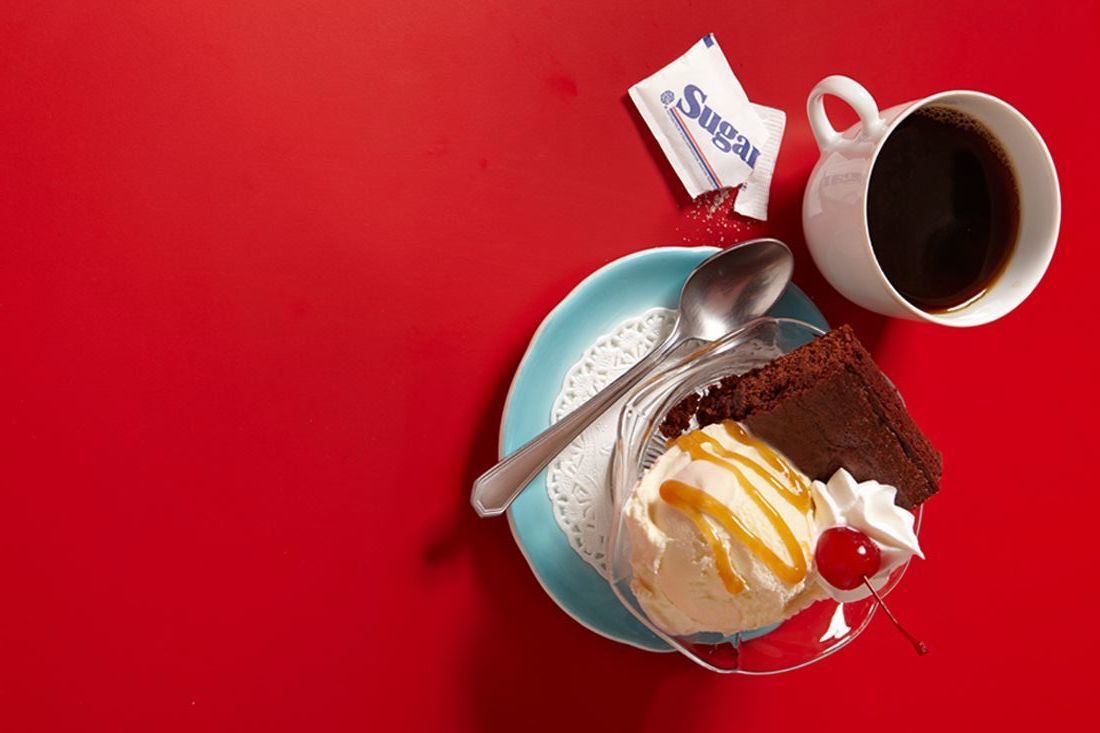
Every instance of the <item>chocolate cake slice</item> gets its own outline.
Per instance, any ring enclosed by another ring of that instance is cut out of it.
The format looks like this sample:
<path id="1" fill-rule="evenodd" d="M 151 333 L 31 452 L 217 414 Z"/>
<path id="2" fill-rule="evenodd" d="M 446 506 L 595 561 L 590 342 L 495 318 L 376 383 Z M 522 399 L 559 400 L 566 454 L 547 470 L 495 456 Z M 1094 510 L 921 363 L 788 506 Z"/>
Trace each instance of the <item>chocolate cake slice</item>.
<path id="1" fill-rule="evenodd" d="M 941 457 L 910 417 L 898 394 L 847 325 L 840 327 L 760 368 L 740 376 L 726 378 L 693 401 L 689 398 L 673 408 L 661 429 L 669 437 L 683 431 L 692 412 L 701 427 L 729 418 L 740 422 L 794 462 L 797 467 L 812 478 L 826 480 L 842 466 L 858 480 L 874 480 L 897 487 L 897 503 L 910 510 L 936 492 L 942 471 Z"/>

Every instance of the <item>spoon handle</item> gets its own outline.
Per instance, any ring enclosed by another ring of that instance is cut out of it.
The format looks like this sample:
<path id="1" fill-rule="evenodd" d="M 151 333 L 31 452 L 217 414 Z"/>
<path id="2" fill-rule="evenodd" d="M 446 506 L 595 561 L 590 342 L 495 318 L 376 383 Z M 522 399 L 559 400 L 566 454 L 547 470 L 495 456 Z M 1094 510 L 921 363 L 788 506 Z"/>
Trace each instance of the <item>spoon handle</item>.
<path id="1" fill-rule="evenodd" d="M 470 503 L 481 517 L 499 516 L 546 465 L 666 356 L 683 341 L 674 330 L 667 340 L 653 350 L 594 396 L 484 473 L 474 484 Z"/>

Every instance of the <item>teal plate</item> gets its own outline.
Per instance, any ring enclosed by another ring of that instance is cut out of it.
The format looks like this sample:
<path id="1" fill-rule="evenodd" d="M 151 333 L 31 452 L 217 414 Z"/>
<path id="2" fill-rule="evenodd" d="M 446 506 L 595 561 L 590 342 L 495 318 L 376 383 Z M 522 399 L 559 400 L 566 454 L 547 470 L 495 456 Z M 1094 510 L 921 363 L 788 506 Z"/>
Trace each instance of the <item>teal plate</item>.
<path id="1" fill-rule="evenodd" d="M 676 308 L 682 285 L 692 270 L 704 259 L 719 250 L 714 247 L 662 247 L 637 252 L 606 265 L 585 279 L 548 315 L 536 331 L 513 380 L 503 413 L 500 440 L 501 457 L 514 451 L 549 426 L 553 402 L 560 391 L 566 373 L 596 339 L 624 321 L 654 307 Z M 514 537 L 540 584 L 562 609 L 585 627 L 610 639 L 652 651 L 670 651 L 670 647 L 644 627 L 616 598 L 606 580 L 574 551 L 556 522 L 546 486 L 544 470 L 513 503 L 507 514 Z M 795 318 L 827 330 L 827 323 L 813 304 L 793 283 L 768 315 Z"/>

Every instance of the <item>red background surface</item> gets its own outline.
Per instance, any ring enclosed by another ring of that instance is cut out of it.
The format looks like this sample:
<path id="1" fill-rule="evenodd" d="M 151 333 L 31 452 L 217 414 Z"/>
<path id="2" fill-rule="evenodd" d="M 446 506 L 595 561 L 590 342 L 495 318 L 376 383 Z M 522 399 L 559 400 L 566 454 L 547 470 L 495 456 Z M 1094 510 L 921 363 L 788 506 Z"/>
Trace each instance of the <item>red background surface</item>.
<path id="1" fill-rule="evenodd" d="M 905 731 L 966 724 L 1078 726 L 1093 709 L 1100 634 L 1095 605 L 1095 339 L 1097 140 L 1098 7 L 1090 3 L 635 2 L 600 7 L 588 2 L 231 2 L 4 3 L 0 25 L 0 730 L 508 730 L 517 725 L 555 729 L 750 730 L 776 725 Z M 856 645 L 812 668 L 773 679 L 719 678 L 673 656 L 651 655 L 592 636 L 545 597 L 513 545 L 505 521 L 477 521 L 466 502 L 469 482 L 492 462 L 504 392 L 527 341 L 545 312 L 590 270 L 643 246 L 733 242 L 757 232 L 780 236 L 796 249 L 796 279 L 834 323 L 852 321 L 945 457 L 943 492 L 929 505 L 923 542 L 930 560 L 915 564 L 895 597 L 896 609 L 933 647 L 919 660 L 881 618 Z M 806 253 L 799 222 L 800 193 L 816 155 L 803 110 L 809 87 L 828 73 L 850 73 L 887 105 L 948 88 L 979 88 L 1014 103 L 1044 134 L 1060 171 L 1064 205 L 1062 239 L 1047 277 L 1024 307 L 996 324 L 967 332 L 886 320 L 848 305 L 823 282 Z M 623 99 L 626 88 L 674 58 L 707 31 L 715 31 L 751 99 L 788 111 L 769 223 L 707 233 L 683 209 L 684 197 Z"/>

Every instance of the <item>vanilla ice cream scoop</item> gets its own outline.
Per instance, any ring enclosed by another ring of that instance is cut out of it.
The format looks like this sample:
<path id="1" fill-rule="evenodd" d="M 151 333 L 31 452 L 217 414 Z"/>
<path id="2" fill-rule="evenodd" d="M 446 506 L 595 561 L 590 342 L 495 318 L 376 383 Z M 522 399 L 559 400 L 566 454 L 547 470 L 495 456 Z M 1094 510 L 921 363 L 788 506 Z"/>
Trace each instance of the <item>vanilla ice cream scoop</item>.
<path id="1" fill-rule="evenodd" d="M 813 571 L 814 520 L 808 479 L 781 456 L 734 421 L 727 421 L 679 436 L 644 475 L 624 509 L 625 527 L 631 541 L 632 591 L 649 618 L 669 634 L 683 636 L 705 631 L 728 635 L 773 624 L 791 616 L 826 594 Z"/>

